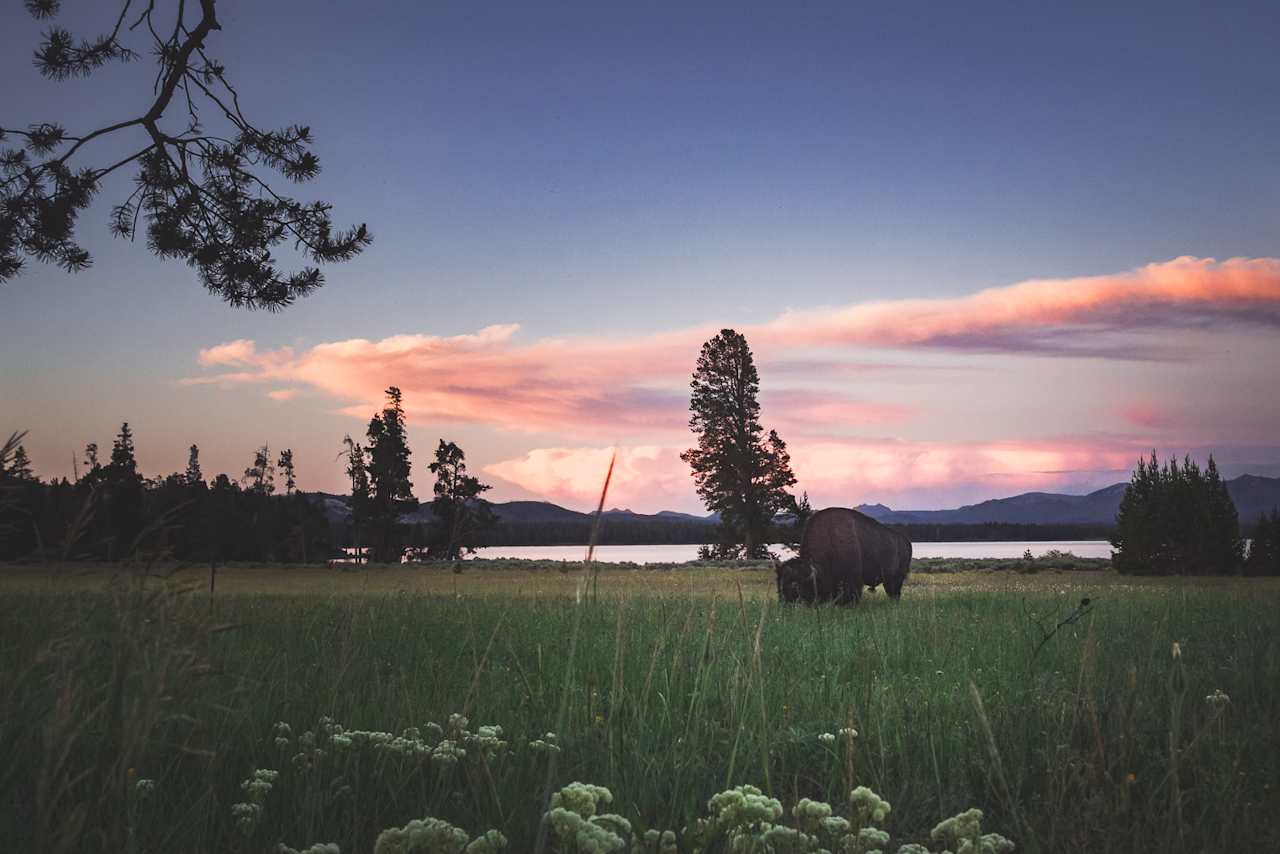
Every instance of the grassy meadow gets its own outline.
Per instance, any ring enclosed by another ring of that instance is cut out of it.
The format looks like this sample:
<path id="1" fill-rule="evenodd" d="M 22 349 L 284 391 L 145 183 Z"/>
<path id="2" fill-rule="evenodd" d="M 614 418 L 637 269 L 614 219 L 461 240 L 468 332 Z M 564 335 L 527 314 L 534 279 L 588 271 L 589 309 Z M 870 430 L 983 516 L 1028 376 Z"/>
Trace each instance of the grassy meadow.
<path id="1" fill-rule="evenodd" d="M 998 831 L 1025 851 L 1259 851 L 1280 849 L 1280 587 L 1272 580 L 1126 579 L 1107 570 L 1019 572 L 919 564 L 897 605 L 876 592 L 855 609 L 779 606 L 766 567 L 605 568 L 594 579 L 573 565 L 477 561 L 458 575 L 446 568 L 333 569 L 236 566 L 220 568 L 210 601 L 207 568 L 163 568 L 164 577 L 144 577 L 138 567 L 35 564 L 0 567 L 0 752 L 0 838 L 19 851 L 268 852 L 333 842 L 346 854 L 372 851 L 381 832 L 431 815 L 477 836 L 494 828 L 515 852 L 535 851 L 548 791 L 579 781 L 603 786 L 638 841 L 647 830 L 675 832 L 673 847 L 637 843 L 636 851 L 694 850 L 730 850 L 707 829 L 708 799 L 739 784 L 752 784 L 782 803 L 787 825 L 802 798 L 823 801 L 850 818 L 849 792 L 864 785 L 892 805 L 877 825 L 893 837 L 885 852 L 913 842 L 940 851 L 930 832 L 939 821 L 973 807 L 983 810 L 982 832 Z M 553 826 L 546 850 L 593 851 L 588 837 L 559 837 Z M 1086 596 L 1092 607 L 1054 632 Z M 844 850 L 869 852 L 865 838 Z"/>

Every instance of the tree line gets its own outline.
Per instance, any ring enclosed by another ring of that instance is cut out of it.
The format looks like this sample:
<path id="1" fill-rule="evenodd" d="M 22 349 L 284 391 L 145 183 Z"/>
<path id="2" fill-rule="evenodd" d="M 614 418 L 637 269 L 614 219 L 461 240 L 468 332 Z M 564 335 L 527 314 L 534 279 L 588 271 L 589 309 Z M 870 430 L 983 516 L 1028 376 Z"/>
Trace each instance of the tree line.
<path id="1" fill-rule="evenodd" d="M 1149 460 L 1139 460 L 1122 498 L 1111 543 L 1115 549 L 1113 563 L 1120 573 L 1140 575 L 1231 575 L 1245 572 L 1256 575 L 1280 575 L 1280 563 L 1277 559 L 1277 538 L 1280 533 L 1280 515 L 1264 516 L 1257 525 L 1247 560 L 1237 511 L 1211 454 L 1204 469 L 1187 455 L 1180 464 L 1176 456 L 1161 464 L 1153 450 Z"/>
<path id="2" fill-rule="evenodd" d="M 416 508 L 401 392 L 392 386 L 385 407 L 370 420 L 363 445 L 346 436 L 343 445 L 352 484 L 353 541 L 343 539 L 344 532 L 331 529 L 321 502 L 298 491 L 294 450 L 287 448 L 275 455 L 267 444 L 253 451 L 252 461 L 238 478 L 222 473 L 208 481 L 202 471 L 199 446 L 190 445 L 186 470 L 155 478 L 144 477 L 138 469 L 133 431 L 126 421 L 104 457 L 92 442 L 75 461 L 74 478 L 37 479 L 19 433 L 0 446 L 0 560 L 33 555 L 45 558 L 119 560 L 147 553 L 187 561 L 307 562 L 328 559 L 349 543 L 366 549 L 370 560 L 396 563 L 411 546 L 422 556 L 455 559 L 474 547 L 478 537 L 494 520 L 479 495 L 490 488 L 467 472 L 464 452 L 455 444 L 441 439 L 429 469 L 436 478 L 430 503 L 434 517 L 428 525 L 410 525 L 401 518 Z"/>

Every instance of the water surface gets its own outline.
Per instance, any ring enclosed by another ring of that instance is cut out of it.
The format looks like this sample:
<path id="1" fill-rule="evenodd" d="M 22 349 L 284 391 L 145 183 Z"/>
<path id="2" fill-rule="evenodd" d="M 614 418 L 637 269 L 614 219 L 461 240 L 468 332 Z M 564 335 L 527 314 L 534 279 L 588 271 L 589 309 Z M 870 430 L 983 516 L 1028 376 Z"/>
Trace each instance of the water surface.
<path id="1" fill-rule="evenodd" d="M 1062 541 L 928 542 L 912 544 L 914 557 L 947 558 L 1019 558 L 1029 549 L 1033 556 L 1040 556 L 1051 550 L 1070 552 L 1079 557 L 1111 558 L 1111 545 L 1105 541 Z M 663 545 L 608 545 L 596 547 L 596 559 L 602 562 L 675 563 L 696 560 L 699 546 L 693 544 Z M 579 561 L 585 559 L 585 546 L 494 546 L 479 549 L 475 556 L 482 558 L 508 558 Z"/>

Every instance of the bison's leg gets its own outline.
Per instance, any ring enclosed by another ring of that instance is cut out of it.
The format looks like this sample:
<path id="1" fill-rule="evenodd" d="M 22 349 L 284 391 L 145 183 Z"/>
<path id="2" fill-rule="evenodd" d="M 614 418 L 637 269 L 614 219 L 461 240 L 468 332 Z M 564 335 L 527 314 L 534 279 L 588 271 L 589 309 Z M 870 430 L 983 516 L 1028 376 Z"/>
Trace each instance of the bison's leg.
<path id="1" fill-rule="evenodd" d="M 838 605 L 850 605 L 857 604 L 861 598 L 863 586 L 859 574 L 855 571 L 846 570 L 842 575 L 842 579 L 835 600 Z"/>

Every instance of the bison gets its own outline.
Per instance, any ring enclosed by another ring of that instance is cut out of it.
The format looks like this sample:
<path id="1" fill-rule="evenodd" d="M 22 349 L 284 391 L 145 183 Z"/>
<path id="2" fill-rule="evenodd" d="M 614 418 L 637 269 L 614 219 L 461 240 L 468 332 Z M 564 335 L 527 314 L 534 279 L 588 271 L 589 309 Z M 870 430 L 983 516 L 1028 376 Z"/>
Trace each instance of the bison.
<path id="1" fill-rule="evenodd" d="M 909 572 L 912 550 L 910 540 L 904 535 L 855 510 L 843 508 L 826 508 L 813 514 L 805 524 L 798 557 L 775 566 L 779 599 L 784 602 L 834 602 L 838 604 L 853 604 L 859 601 L 864 587 L 874 588 L 881 583 L 892 598 L 898 599 Z"/>

